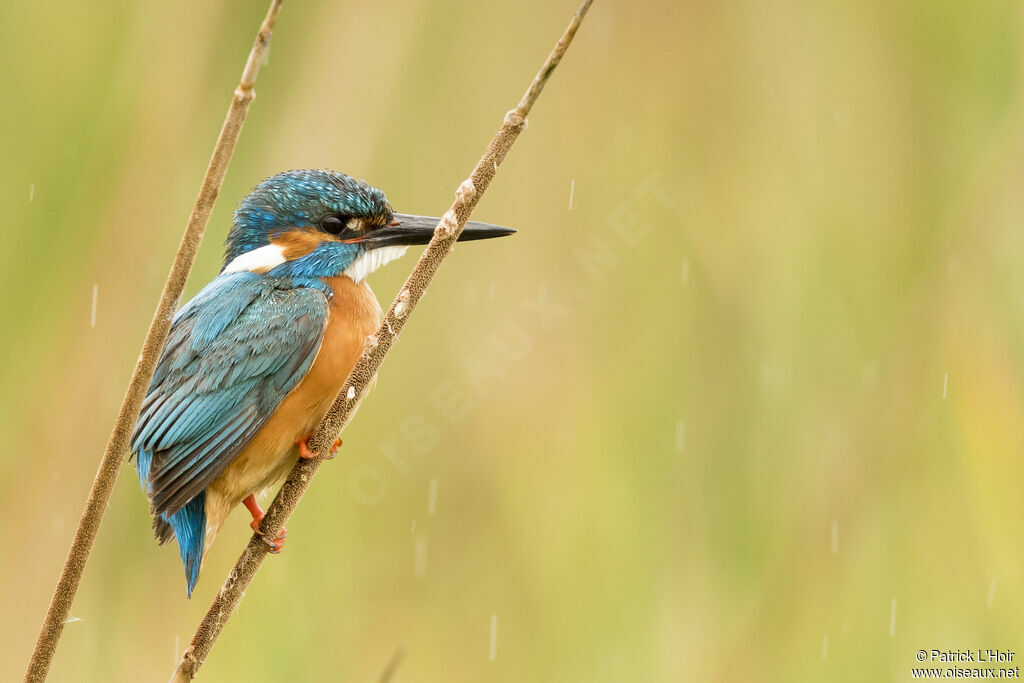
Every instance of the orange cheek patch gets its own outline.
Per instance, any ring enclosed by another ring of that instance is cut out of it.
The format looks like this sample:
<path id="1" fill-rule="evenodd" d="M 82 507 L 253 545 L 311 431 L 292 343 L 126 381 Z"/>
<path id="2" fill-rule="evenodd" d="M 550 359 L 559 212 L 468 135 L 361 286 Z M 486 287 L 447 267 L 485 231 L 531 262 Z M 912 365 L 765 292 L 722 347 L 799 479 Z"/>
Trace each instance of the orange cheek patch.
<path id="1" fill-rule="evenodd" d="M 281 248 L 283 257 L 287 260 L 293 260 L 311 253 L 324 241 L 331 241 L 330 237 L 323 233 L 300 230 L 292 230 L 271 238 L 271 243 Z"/>

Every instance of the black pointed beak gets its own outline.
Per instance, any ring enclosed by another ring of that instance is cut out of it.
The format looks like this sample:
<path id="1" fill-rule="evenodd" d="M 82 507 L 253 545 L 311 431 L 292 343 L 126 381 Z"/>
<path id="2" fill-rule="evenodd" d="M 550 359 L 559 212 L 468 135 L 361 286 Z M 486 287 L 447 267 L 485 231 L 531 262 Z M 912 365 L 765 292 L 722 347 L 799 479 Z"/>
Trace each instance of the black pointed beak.
<path id="1" fill-rule="evenodd" d="M 374 230 L 356 241 L 370 249 L 388 246 L 403 246 L 424 245 L 430 242 L 440 218 L 394 213 L 392 223 Z M 480 222 L 468 221 L 457 241 L 467 241 L 487 239 L 506 236 L 518 232 L 514 229 Z"/>

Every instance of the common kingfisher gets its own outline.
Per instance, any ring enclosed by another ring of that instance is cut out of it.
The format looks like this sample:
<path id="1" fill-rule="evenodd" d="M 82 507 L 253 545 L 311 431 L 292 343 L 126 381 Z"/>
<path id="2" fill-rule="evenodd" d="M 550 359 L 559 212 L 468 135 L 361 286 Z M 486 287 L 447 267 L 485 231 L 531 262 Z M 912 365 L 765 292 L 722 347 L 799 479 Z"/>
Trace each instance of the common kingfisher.
<path id="1" fill-rule="evenodd" d="M 176 537 L 190 597 L 207 552 L 230 511 L 241 502 L 252 515 L 251 527 L 258 532 L 263 513 L 255 496 L 283 479 L 298 458 L 317 457 L 308 447 L 308 439 L 331 405 L 362 352 L 368 336 L 378 330 L 383 313 L 365 278 L 372 272 L 404 254 L 408 246 L 428 244 L 439 219 L 394 213 L 382 191 L 354 178 L 331 170 L 294 170 L 271 176 L 256 187 L 240 204 L 227 237 L 224 264 L 218 276 L 177 312 L 142 407 L 131 445 L 139 478 L 150 502 L 156 538 L 162 544 Z M 484 223 L 469 222 L 459 241 L 503 237 L 516 231 Z M 285 531 L 277 539 L 264 539 L 275 553 L 281 551 Z"/>

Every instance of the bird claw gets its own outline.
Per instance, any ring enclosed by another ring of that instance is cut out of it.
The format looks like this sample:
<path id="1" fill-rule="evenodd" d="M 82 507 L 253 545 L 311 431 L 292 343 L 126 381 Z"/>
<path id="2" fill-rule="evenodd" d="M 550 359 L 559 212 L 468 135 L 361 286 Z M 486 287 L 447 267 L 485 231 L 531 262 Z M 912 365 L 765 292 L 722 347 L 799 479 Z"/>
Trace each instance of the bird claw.
<path id="1" fill-rule="evenodd" d="M 282 551 L 285 540 L 287 536 L 287 530 L 283 528 L 278 536 L 272 540 L 267 537 L 262 531 L 260 525 L 263 517 L 259 519 L 254 519 L 250 522 L 250 526 L 258 537 L 269 546 L 269 552 L 272 554 L 278 554 Z"/>
<path id="2" fill-rule="evenodd" d="M 317 457 L 317 454 L 308 447 L 308 438 L 296 441 L 296 445 L 298 446 L 300 459 L 311 459 Z"/>
<path id="3" fill-rule="evenodd" d="M 310 449 L 308 443 L 308 437 L 295 442 L 298 447 L 300 459 L 309 459 L 318 457 L 317 453 Z M 342 444 L 342 440 L 338 437 L 334 442 L 330 450 L 328 455 L 323 458 L 326 460 L 330 460 L 336 457 L 338 449 Z"/>
<path id="4" fill-rule="evenodd" d="M 275 555 L 280 554 L 283 549 L 284 541 L 287 534 L 283 532 L 278 537 L 273 540 L 268 539 L 261 534 L 262 540 L 267 544 L 269 548 L 268 552 Z"/>
<path id="5" fill-rule="evenodd" d="M 331 460 L 336 457 L 338 449 L 342 444 L 341 438 L 337 438 L 332 445 L 328 456 L 324 459 Z"/>

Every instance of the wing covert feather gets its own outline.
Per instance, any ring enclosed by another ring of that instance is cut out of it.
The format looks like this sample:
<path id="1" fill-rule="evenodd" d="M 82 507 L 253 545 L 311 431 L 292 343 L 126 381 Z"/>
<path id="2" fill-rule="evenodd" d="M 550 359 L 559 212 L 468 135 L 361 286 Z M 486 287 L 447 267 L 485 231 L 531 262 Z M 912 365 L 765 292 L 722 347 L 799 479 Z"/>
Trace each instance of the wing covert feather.
<path id="1" fill-rule="evenodd" d="M 284 288 L 273 280 L 250 273 L 221 274 L 178 312 L 142 409 L 132 442 L 133 454 L 141 448 L 153 452 L 147 488 L 155 515 L 171 516 L 196 496 L 231 462 L 287 395 L 308 372 L 322 341 L 328 313 L 326 297 L 320 290 L 302 287 Z"/>

